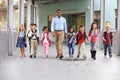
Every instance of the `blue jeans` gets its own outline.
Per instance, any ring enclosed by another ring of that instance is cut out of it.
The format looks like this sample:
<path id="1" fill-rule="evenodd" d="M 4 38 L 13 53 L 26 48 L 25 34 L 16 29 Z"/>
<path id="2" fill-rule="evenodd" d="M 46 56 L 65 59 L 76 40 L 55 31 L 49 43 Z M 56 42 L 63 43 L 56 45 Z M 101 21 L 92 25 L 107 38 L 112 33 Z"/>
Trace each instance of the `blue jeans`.
<path id="1" fill-rule="evenodd" d="M 69 53 L 69 55 L 73 55 L 74 53 L 74 49 L 75 41 L 74 40 L 70 43 L 68 43 Z"/>
<path id="2" fill-rule="evenodd" d="M 104 54 L 106 57 L 107 53 L 107 48 L 110 56 L 112 53 L 111 44 L 104 44 Z"/>

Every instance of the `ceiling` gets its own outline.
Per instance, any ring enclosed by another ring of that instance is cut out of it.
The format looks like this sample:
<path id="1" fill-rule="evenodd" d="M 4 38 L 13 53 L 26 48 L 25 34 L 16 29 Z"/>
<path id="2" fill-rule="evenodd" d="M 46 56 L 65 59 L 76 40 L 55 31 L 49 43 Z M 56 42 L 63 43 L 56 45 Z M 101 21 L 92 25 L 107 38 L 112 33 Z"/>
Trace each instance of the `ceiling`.
<path id="1" fill-rule="evenodd" d="M 36 3 L 45 4 L 55 3 L 60 2 L 69 1 L 71 0 L 32 0 L 33 5 L 34 4 Z"/>

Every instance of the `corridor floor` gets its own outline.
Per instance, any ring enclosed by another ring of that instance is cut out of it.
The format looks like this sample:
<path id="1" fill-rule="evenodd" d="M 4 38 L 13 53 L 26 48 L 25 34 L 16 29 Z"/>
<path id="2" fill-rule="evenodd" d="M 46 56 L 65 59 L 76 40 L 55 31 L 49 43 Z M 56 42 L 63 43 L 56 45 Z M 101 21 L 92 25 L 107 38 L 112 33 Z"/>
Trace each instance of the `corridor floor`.
<path id="1" fill-rule="evenodd" d="M 87 59 L 85 60 L 82 59 L 82 55 L 80 59 L 70 59 L 68 56 L 68 52 L 67 47 L 68 46 L 64 45 L 64 58 L 61 60 L 55 58 L 56 54 L 56 50 L 54 45 L 49 48 L 49 56 L 46 60 L 46 58 L 44 58 L 43 50 L 41 46 L 39 48 L 37 58 L 30 59 L 28 56 L 29 56 L 29 51 L 30 50 L 26 49 L 26 53 L 27 57 L 23 58 L 20 57 L 20 54 L 18 49 L 15 51 L 14 52 L 13 56 L 4 56 L 0 57 L 0 80 L 120 80 L 120 57 L 119 57 L 114 54 L 112 58 L 109 58 L 107 55 L 106 59 L 103 55 L 103 51 L 101 50 L 98 51 L 97 56 L 97 60 L 95 60 L 95 61 L 90 58 L 90 54 L 89 49 L 90 51 L 90 46 L 88 45 L 86 45 L 86 51 Z M 75 56 L 73 57 L 76 57 L 77 53 L 77 46 L 75 46 Z"/>

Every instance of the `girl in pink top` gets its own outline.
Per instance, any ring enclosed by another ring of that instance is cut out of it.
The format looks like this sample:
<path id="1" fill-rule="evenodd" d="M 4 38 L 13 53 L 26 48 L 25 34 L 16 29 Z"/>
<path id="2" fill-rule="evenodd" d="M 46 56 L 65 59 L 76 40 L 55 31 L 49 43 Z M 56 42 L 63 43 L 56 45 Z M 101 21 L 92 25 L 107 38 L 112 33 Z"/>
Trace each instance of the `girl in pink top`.
<path id="1" fill-rule="evenodd" d="M 87 35 L 91 38 L 90 42 L 91 40 L 91 51 L 90 49 L 91 55 L 91 59 L 92 57 L 95 61 L 96 59 L 96 51 L 97 53 L 96 48 L 96 44 L 98 36 L 97 24 L 96 23 L 92 23 L 91 25 L 91 29 L 89 30 L 89 34 Z"/>
<path id="2" fill-rule="evenodd" d="M 50 36 L 49 31 L 47 26 L 44 26 L 42 34 L 42 41 L 41 42 L 44 49 L 44 53 L 46 58 L 48 58 L 48 47 L 51 46 Z"/>

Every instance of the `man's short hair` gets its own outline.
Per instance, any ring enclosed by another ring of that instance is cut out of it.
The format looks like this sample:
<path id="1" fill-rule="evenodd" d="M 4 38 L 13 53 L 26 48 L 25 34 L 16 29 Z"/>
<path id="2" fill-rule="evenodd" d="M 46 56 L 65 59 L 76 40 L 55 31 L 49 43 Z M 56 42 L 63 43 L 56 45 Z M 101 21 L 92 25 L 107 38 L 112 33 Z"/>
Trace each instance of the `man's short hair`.
<path id="1" fill-rule="evenodd" d="M 56 12 L 58 11 L 62 11 L 59 9 L 57 9 Z"/>

